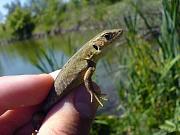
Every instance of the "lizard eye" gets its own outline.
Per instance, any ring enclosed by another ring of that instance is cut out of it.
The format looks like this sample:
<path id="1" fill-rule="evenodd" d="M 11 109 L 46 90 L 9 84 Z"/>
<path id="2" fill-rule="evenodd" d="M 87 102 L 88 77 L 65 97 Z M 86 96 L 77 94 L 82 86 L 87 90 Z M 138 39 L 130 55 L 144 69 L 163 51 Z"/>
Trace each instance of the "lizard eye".
<path id="1" fill-rule="evenodd" d="M 100 50 L 99 49 L 97 45 L 93 45 L 93 46 L 96 50 Z"/>
<path id="2" fill-rule="evenodd" d="M 111 40 L 112 38 L 112 34 L 110 33 L 106 34 L 103 36 L 107 39 L 105 40 Z"/>

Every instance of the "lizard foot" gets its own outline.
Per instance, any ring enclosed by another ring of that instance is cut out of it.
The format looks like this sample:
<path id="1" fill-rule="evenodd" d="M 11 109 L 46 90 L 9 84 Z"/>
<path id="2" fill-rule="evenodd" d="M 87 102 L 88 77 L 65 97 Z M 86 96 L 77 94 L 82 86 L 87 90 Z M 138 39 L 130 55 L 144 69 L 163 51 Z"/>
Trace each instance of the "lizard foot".
<path id="1" fill-rule="evenodd" d="M 95 98 L 101 107 L 103 107 L 103 105 L 102 100 L 107 101 L 109 99 L 106 98 L 106 94 L 98 94 L 94 92 L 90 91 L 89 94 L 90 92 L 91 102 L 93 101 L 93 96 Z"/>
<path id="2" fill-rule="evenodd" d="M 101 97 L 96 95 L 96 93 L 93 93 L 94 96 L 97 101 L 102 108 L 103 106 L 103 104 L 100 99 L 101 99 Z"/>

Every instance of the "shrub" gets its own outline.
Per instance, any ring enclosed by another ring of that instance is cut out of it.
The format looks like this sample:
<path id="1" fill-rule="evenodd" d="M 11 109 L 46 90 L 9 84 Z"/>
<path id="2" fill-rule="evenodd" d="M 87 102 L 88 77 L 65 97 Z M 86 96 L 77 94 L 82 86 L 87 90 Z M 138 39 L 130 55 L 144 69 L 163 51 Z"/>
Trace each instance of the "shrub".
<path id="1" fill-rule="evenodd" d="M 23 39 L 30 38 L 35 27 L 35 23 L 32 16 L 30 12 L 24 9 L 22 9 L 18 7 L 16 7 L 15 11 L 10 14 L 7 19 L 7 21 L 11 30 L 12 30 L 12 35 L 14 36 L 18 39 Z"/>

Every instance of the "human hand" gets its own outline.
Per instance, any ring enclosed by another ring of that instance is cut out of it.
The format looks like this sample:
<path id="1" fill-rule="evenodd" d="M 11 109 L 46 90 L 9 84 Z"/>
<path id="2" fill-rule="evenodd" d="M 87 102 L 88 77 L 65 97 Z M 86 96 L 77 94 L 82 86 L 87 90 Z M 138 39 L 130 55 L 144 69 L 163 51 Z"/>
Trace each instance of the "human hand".
<path id="1" fill-rule="evenodd" d="M 30 75 L 12 76 L 0 77 L 0 135 L 10 135 L 14 134 L 19 135 L 29 135 L 33 132 L 32 123 L 32 116 L 34 112 L 38 109 L 38 104 L 44 100 L 48 93 L 54 81 L 51 75 L 47 74 L 43 74 L 39 75 Z M 64 98 L 49 111 L 39 131 L 39 135 L 81 135 L 85 135 L 89 133 L 90 126 L 95 115 L 98 105 L 96 101 L 92 103 L 90 101 L 90 96 L 83 85 L 76 88 L 68 95 Z"/>

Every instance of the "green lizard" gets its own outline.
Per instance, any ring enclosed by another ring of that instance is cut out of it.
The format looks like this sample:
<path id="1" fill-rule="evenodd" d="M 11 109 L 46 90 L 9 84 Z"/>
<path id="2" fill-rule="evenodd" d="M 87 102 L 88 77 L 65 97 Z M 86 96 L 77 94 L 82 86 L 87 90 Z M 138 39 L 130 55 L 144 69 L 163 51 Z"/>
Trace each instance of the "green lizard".
<path id="1" fill-rule="evenodd" d="M 122 35 L 123 30 L 121 29 L 113 29 L 109 30 L 106 30 L 96 36 L 89 41 L 78 50 L 67 62 L 62 68 L 59 73 L 56 79 L 55 80 L 53 88 L 50 90 L 49 94 L 43 103 L 40 109 L 37 113 L 34 114 L 33 119 L 33 124 L 36 131 L 35 135 L 40 126 L 42 122 L 42 115 L 46 114 L 52 106 L 56 103 L 63 97 L 69 93 L 74 88 L 78 86 L 82 83 L 84 83 L 87 90 L 90 94 L 90 101 L 92 102 L 93 98 L 95 98 L 100 105 L 103 106 L 100 99 L 101 95 L 94 91 L 91 78 L 92 75 L 95 70 L 95 67 L 97 62 L 103 55 L 108 49 L 111 44 Z"/>

